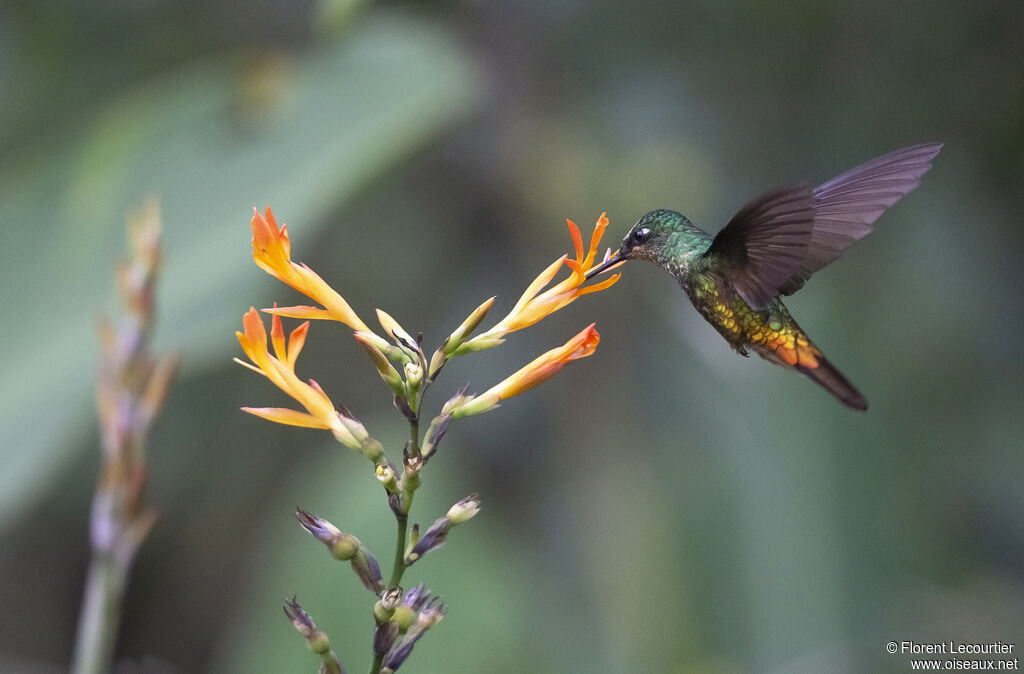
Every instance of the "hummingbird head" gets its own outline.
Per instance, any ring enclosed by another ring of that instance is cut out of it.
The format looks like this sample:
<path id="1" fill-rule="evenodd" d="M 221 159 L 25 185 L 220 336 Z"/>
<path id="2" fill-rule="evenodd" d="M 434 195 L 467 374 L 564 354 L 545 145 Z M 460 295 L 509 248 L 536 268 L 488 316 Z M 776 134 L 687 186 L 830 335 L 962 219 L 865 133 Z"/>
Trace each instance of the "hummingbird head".
<path id="1" fill-rule="evenodd" d="M 693 226 L 686 217 L 674 210 L 658 209 L 649 212 L 640 218 L 623 239 L 618 251 L 607 260 L 587 273 L 588 279 L 623 261 L 633 259 L 643 259 L 662 264 L 665 252 L 670 244 L 669 240 L 672 234 Z"/>

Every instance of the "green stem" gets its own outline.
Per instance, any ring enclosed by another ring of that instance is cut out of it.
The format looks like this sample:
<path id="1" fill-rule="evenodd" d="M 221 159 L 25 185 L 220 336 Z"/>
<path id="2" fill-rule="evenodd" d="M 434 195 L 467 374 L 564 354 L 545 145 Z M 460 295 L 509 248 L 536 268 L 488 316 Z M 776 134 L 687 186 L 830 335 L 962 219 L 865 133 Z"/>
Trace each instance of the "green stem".
<path id="1" fill-rule="evenodd" d="M 391 576 L 389 580 L 388 588 L 398 586 L 404 573 L 406 567 L 405 560 L 405 550 L 407 531 L 408 515 L 396 516 L 398 529 L 393 567 Z"/>
<path id="2" fill-rule="evenodd" d="M 71 670 L 72 674 L 101 674 L 111 671 L 111 667 L 115 642 L 121 618 L 121 602 L 127 571 L 120 567 L 109 552 L 96 552 L 90 562 L 74 651 Z"/>
<path id="3" fill-rule="evenodd" d="M 375 657 L 369 671 L 369 674 L 379 674 L 382 666 L 384 655 L 375 656 Z"/>
<path id="4" fill-rule="evenodd" d="M 417 412 L 416 420 L 410 420 L 410 452 L 413 453 L 418 454 L 420 450 L 419 439 L 419 416 Z"/>

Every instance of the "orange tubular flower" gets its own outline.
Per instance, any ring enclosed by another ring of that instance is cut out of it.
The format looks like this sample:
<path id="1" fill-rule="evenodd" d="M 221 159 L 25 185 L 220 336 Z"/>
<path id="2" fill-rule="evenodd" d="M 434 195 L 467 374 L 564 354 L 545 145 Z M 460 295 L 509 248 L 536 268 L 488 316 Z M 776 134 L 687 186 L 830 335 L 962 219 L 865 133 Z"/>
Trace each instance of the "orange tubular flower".
<path id="1" fill-rule="evenodd" d="M 277 308 L 267 311 L 279 315 L 303 319 L 326 319 L 340 321 L 354 330 L 370 331 L 368 327 L 362 322 L 345 300 L 318 275 L 305 265 L 292 262 L 290 256 L 290 241 L 286 225 L 278 226 L 269 206 L 264 216 L 256 208 L 251 223 L 253 235 L 252 245 L 254 261 L 260 268 L 319 303 L 324 307 L 298 306 Z"/>
<path id="2" fill-rule="evenodd" d="M 279 423 L 298 426 L 331 430 L 340 442 L 354 448 L 361 448 L 360 442 L 346 426 L 329 398 L 313 379 L 307 384 L 297 377 L 294 371 L 297 358 L 304 344 L 309 325 L 307 321 L 294 330 L 286 342 L 280 316 L 274 315 L 272 319 L 271 340 L 276 357 L 269 354 L 265 328 L 259 313 L 254 307 L 243 316 L 244 332 L 236 332 L 239 342 L 252 364 L 235 359 L 239 363 L 265 376 L 279 388 L 297 401 L 305 408 L 306 412 L 283 408 L 240 408 L 246 412 Z"/>
<path id="3" fill-rule="evenodd" d="M 515 373 L 482 394 L 456 405 L 449 410 L 453 418 L 468 416 L 488 411 L 495 408 L 499 402 L 535 387 L 553 376 L 570 361 L 589 356 L 594 352 L 601 338 L 593 323 L 562 346 L 545 353 Z"/>
<path id="4" fill-rule="evenodd" d="M 547 267 L 528 287 L 510 313 L 491 329 L 466 343 L 466 350 L 473 350 L 473 346 L 484 348 L 495 345 L 505 334 L 530 326 L 569 304 L 582 295 L 603 290 L 615 284 L 622 274 L 615 274 L 604 281 L 582 288 L 586 280 L 586 274 L 595 264 L 597 248 L 609 221 L 604 212 L 597 222 L 591 238 L 589 250 L 584 254 L 582 238 L 579 228 L 570 220 L 566 220 L 573 240 L 576 256 L 575 261 L 564 255 Z M 545 291 L 540 292 L 556 275 L 563 262 L 572 270 L 569 277 Z"/>

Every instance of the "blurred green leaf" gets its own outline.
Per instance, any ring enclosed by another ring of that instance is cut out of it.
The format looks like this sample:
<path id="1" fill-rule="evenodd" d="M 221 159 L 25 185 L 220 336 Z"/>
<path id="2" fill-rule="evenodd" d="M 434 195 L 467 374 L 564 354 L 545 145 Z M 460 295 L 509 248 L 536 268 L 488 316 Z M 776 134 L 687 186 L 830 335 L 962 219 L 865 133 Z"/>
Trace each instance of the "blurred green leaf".
<path id="1" fill-rule="evenodd" d="M 371 179 L 471 109 L 478 91 L 474 74 L 448 34 L 427 23 L 387 14 L 363 21 L 340 42 L 321 45 L 297 57 L 273 53 L 243 64 L 224 60 L 199 63 L 132 90 L 74 138 L 56 138 L 48 148 L 32 147 L 0 164 L 0 217 L 8 242 L 0 251 L 5 277 L 2 300 L 10 318 L 5 325 L 4 377 L 0 387 L 0 528 L 34 495 L 42 493 L 58 467 L 66 462 L 91 417 L 91 383 L 97 351 L 93 319 L 112 292 L 114 266 L 123 256 L 124 218 L 148 193 L 161 196 L 165 226 L 166 264 L 159 286 L 159 342 L 184 350 L 186 369 L 228 356 L 242 311 L 259 300 L 252 284 L 266 280 L 250 263 L 248 222 L 252 207 L 270 204 L 284 221 L 303 225 L 301 243 L 314 241 L 312 228 Z"/>

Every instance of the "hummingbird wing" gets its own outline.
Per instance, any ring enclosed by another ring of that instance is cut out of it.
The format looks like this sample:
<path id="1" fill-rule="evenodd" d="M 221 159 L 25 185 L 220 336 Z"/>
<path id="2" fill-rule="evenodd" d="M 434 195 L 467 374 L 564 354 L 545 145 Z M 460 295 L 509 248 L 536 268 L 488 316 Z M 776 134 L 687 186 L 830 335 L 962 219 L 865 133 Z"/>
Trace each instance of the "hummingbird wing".
<path id="1" fill-rule="evenodd" d="M 744 206 L 716 236 L 708 250 L 703 254 L 712 269 L 730 283 L 750 307 L 756 310 L 765 308 L 779 292 L 780 288 L 801 272 L 802 266 L 809 253 L 815 221 L 814 192 L 809 185 L 798 185 L 775 190 L 758 197 Z"/>
<path id="2" fill-rule="evenodd" d="M 795 274 L 778 288 L 781 294 L 789 295 L 800 289 L 811 275 L 839 257 L 845 249 L 872 231 L 872 224 L 884 211 L 918 186 L 922 175 L 931 168 L 931 161 L 940 151 L 943 143 L 927 143 L 897 150 L 866 162 L 814 188 L 813 195 L 814 223 L 806 256 Z"/>

